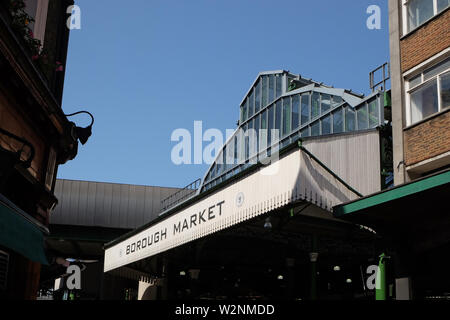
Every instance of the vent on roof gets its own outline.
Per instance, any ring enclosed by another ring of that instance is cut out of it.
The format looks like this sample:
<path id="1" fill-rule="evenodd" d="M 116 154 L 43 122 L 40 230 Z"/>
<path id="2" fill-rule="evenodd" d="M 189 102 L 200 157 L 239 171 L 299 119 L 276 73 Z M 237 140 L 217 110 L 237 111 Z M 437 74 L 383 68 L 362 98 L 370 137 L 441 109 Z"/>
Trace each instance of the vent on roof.
<path id="1" fill-rule="evenodd" d="M 9 262 L 9 255 L 6 253 L 0 250 L 0 291 L 4 291 L 6 290 L 7 282 L 8 266 Z"/>

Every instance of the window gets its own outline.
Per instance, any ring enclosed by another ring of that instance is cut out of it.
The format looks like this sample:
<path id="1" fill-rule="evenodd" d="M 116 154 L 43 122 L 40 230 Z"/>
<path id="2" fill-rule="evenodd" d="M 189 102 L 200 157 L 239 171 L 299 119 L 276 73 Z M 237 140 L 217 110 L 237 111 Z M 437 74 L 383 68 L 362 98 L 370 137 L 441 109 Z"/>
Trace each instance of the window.
<path id="1" fill-rule="evenodd" d="M 261 80 L 259 80 L 256 86 L 255 101 L 255 111 L 254 111 L 256 114 L 259 110 L 261 106 L 261 89 L 262 85 L 261 84 Z"/>
<path id="2" fill-rule="evenodd" d="M 262 79 L 262 107 L 265 107 L 268 103 L 268 78 L 267 76 L 263 76 Z"/>
<path id="3" fill-rule="evenodd" d="M 370 102 L 368 107 L 369 109 L 369 127 L 372 128 L 377 127 L 379 124 L 378 113 L 377 100 L 374 100 Z"/>
<path id="4" fill-rule="evenodd" d="M 337 111 L 333 112 L 333 133 L 339 133 L 343 132 L 343 109 L 341 108 L 340 107 Z"/>
<path id="5" fill-rule="evenodd" d="M 259 136 L 259 143 L 260 151 L 264 150 L 267 146 L 267 112 L 266 110 L 262 112 L 261 117 L 261 128 Z"/>
<path id="6" fill-rule="evenodd" d="M 283 76 L 281 74 L 277 74 L 279 75 L 276 75 L 276 98 L 280 97 L 282 94 L 282 82 Z"/>
<path id="7" fill-rule="evenodd" d="M 342 97 L 338 96 L 332 96 L 332 107 L 334 107 L 340 105 L 343 101 Z"/>
<path id="8" fill-rule="evenodd" d="M 363 130 L 368 128 L 368 120 L 367 105 L 365 105 L 363 106 L 357 110 L 357 116 L 358 130 Z"/>
<path id="9" fill-rule="evenodd" d="M 291 104 L 290 97 L 283 99 L 283 127 L 282 129 L 283 137 L 291 132 Z"/>
<path id="10" fill-rule="evenodd" d="M 319 136 L 320 134 L 320 123 L 321 122 L 317 121 L 312 125 L 311 126 L 311 136 Z"/>
<path id="11" fill-rule="evenodd" d="M 331 98 L 329 94 L 322 94 L 321 97 L 321 110 L 322 114 L 323 114 L 329 110 L 331 106 Z"/>
<path id="12" fill-rule="evenodd" d="M 427 83 L 411 93 L 411 119 L 412 123 L 416 123 L 426 117 L 438 112 L 437 82 L 436 79 Z"/>
<path id="13" fill-rule="evenodd" d="M 256 146 L 255 151 L 256 153 L 259 149 L 259 145 L 258 141 L 259 139 L 260 125 L 260 121 L 261 115 L 258 115 L 255 119 L 254 123 L 255 137 L 255 146 Z"/>
<path id="14" fill-rule="evenodd" d="M 309 108 L 309 94 L 307 94 L 301 96 L 301 124 L 303 125 L 309 122 L 309 117 L 310 113 Z"/>
<path id="15" fill-rule="evenodd" d="M 438 13 L 442 11 L 448 7 L 449 5 L 450 7 L 450 0 L 437 0 L 437 9 Z"/>
<path id="16" fill-rule="evenodd" d="M 281 128 L 281 120 L 282 112 L 281 108 L 282 106 L 281 101 L 279 101 L 276 103 L 275 116 L 275 129 L 277 129 L 277 136 L 273 139 L 274 141 L 272 142 L 276 142 L 279 140 L 276 138 L 280 138 Z"/>
<path id="17" fill-rule="evenodd" d="M 355 112 L 351 107 L 347 107 L 345 110 L 345 131 L 347 132 L 351 132 L 356 130 L 356 129 L 355 122 L 356 124 L 355 117 Z"/>
<path id="18" fill-rule="evenodd" d="M 301 130 L 301 135 L 302 139 L 304 137 L 309 137 L 310 133 L 309 135 L 309 127 L 305 127 L 305 128 Z"/>
<path id="19" fill-rule="evenodd" d="M 275 106 L 273 104 L 268 110 L 268 145 L 269 147 L 272 143 L 272 131 L 274 128 L 274 110 Z"/>
<path id="20" fill-rule="evenodd" d="M 294 130 L 298 129 L 299 125 L 300 109 L 300 96 L 298 95 L 296 95 L 292 97 L 292 130 Z"/>
<path id="21" fill-rule="evenodd" d="M 322 135 L 332 134 L 331 133 L 331 117 L 332 116 L 328 115 L 321 120 L 322 126 Z"/>
<path id="22" fill-rule="evenodd" d="M 405 3 L 405 9 L 407 25 L 407 30 L 404 31 L 408 32 L 411 31 L 418 27 L 431 18 L 435 15 L 441 12 L 445 9 L 450 5 L 450 0 L 406 0 Z"/>
<path id="23" fill-rule="evenodd" d="M 248 105 L 248 118 L 252 117 L 254 113 L 254 90 L 252 90 L 249 96 Z"/>
<path id="24" fill-rule="evenodd" d="M 269 101 L 267 102 L 271 103 L 275 98 L 275 75 L 270 75 L 269 78 Z"/>
<path id="25" fill-rule="evenodd" d="M 408 125 L 413 124 L 433 114 L 450 107 L 450 91 L 450 58 L 447 59 L 439 63 L 432 67 L 425 70 L 420 74 L 412 77 L 408 80 L 409 90 L 408 89 L 409 99 L 409 110 Z"/>
<path id="26" fill-rule="evenodd" d="M 316 92 L 315 91 L 312 95 L 311 110 L 311 119 L 312 119 L 316 117 L 320 114 L 320 94 Z"/>
<path id="27" fill-rule="evenodd" d="M 246 99 L 246 100 L 242 106 L 241 109 L 241 123 L 245 122 L 247 119 L 247 113 L 248 99 Z"/>
<path id="28" fill-rule="evenodd" d="M 444 109 L 450 107 L 450 72 L 446 72 L 448 73 L 443 74 L 440 79 L 440 90 L 441 104 L 441 108 Z"/>
<path id="29" fill-rule="evenodd" d="M 33 32 L 35 39 L 40 40 L 43 46 L 45 36 L 45 32 L 47 19 L 49 0 L 24 0 L 26 6 L 25 9 L 26 13 L 32 17 L 35 21 L 29 25 L 30 28 Z"/>

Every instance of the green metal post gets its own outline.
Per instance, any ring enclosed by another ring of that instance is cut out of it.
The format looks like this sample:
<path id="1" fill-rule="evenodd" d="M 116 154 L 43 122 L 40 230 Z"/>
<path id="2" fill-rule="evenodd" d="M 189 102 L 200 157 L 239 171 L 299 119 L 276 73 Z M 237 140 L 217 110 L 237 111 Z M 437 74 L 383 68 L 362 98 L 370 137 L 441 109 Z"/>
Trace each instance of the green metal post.
<path id="1" fill-rule="evenodd" d="M 376 300 L 386 300 L 386 268 L 385 263 L 386 257 L 384 253 L 383 252 L 380 256 L 376 281 Z"/>

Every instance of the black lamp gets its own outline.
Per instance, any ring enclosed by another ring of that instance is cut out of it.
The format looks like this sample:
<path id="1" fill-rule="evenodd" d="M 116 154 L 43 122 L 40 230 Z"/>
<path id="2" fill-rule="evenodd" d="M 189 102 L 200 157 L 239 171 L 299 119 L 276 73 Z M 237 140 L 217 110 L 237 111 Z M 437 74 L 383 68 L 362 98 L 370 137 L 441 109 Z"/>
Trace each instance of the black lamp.
<path id="1" fill-rule="evenodd" d="M 80 111 L 72 114 L 66 115 L 64 116 L 69 117 L 79 114 L 84 113 L 88 114 L 91 118 L 92 120 L 91 124 L 87 127 L 84 128 L 80 127 L 74 125 L 74 129 L 76 137 L 77 137 L 82 144 L 83 146 L 87 142 L 89 138 L 92 134 L 92 127 L 94 123 L 94 118 L 92 114 L 90 112 L 86 111 Z"/>

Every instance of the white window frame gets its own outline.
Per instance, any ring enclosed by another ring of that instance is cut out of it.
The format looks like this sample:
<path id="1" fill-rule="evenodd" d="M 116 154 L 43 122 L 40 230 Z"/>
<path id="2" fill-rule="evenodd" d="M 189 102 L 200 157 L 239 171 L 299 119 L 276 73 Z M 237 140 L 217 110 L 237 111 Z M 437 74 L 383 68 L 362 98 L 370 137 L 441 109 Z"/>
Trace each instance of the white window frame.
<path id="1" fill-rule="evenodd" d="M 438 111 L 432 115 L 440 112 L 444 110 L 442 107 L 441 88 L 441 76 L 446 73 L 450 72 L 450 68 L 443 71 L 424 81 L 424 72 L 430 69 L 449 58 L 450 58 L 450 55 L 445 55 L 434 61 L 423 66 L 414 73 L 409 73 L 405 78 L 405 85 L 406 107 L 406 114 L 407 126 L 409 126 L 419 122 L 433 115 L 425 117 L 420 120 L 413 123 L 412 121 L 411 100 L 411 94 L 415 91 L 428 84 L 432 81 L 436 79 L 437 83 L 438 109 Z M 420 84 L 410 87 L 410 80 L 418 76 L 420 75 L 421 80 Z"/>
<path id="2" fill-rule="evenodd" d="M 403 35 L 405 35 L 413 31 L 418 28 L 429 20 L 429 19 L 425 21 L 425 22 L 420 25 L 417 26 L 413 29 L 409 30 L 408 27 L 408 23 L 409 19 L 408 14 L 408 5 L 411 0 L 402 0 L 402 13 L 403 21 L 402 25 L 403 31 Z M 433 15 L 430 19 L 431 19 L 438 14 L 438 11 L 437 0 L 433 0 Z"/>
<path id="3" fill-rule="evenodd" d="M 36 11 L 33 16 L 33 14 L 31 14 L 35 21 L 32 29 L 34 36 L 34 38 L 41 41 L 42 46 L 44 45 L 46 25 L 47 21 L 48 10 L 49 0 L 34 0 L 37 1 Z"/>

